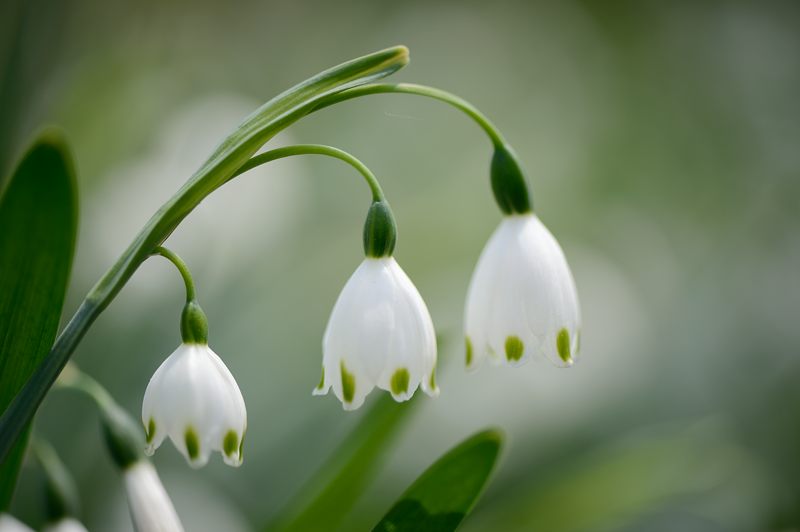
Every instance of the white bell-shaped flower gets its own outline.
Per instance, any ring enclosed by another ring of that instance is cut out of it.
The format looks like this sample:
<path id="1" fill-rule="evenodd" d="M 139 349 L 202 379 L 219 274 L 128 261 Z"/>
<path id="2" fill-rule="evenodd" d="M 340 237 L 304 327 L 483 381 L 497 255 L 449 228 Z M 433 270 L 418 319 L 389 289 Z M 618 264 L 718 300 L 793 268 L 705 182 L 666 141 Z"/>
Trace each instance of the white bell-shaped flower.
<path id="1" fill-rule="evenodd" d="M 132 519 L 135 529 L 140 532 L 180 532 L 184 530 L 177 513 L 154 467 L 146 460 L 140 460 L 124 471 L 124 481 Z"/>
<path id="2" fill-rule="evenodd" d="M 557 366 L 571 366 L 579 348 L 580 324 L 580 311 L 575 283 L 561 248 L 553 236 L 535 214 L 527 213 L 506 216 L 489 240 L 480 257 L 469 287 L 465 311 L 466 363 L 470 369 L 488 355 L 492 360 L 517 365 L 525 362 L 535 353 L 542 353 Z"/>
<path id="3" fill-rule="evenodd" d="M 428 310 L 417 289 L 392 256 L 384 256 L 379 258 L 367 257 L 349 279 L 336 301 L 324 335 L 322 378 L 313 395 L 327 394 L 331 387 L 346 411 L 355 409 L 363 404 L 365 396 L 376 386 L 390 392 L 396 401 L 409 400 L 420 385 L 427 394 L 435 397 L 439 392 L 435 379 L 437 352 L 434 328 Z"/>
<path id="4" fill-rule="evenodd" d="M 190 343 L 184 342 L 161 364 L 152 377 L 145 392 L 142 409 L 142 421 L 146 430 L 147 445 L 146 451 L 150 456 L 168 436 L 193 467 L 200 467 L 207 463 L 211 451 L 221 451 L 226 464 L 238 467 L 242 461 L 242 445 L 246 427 L 246 409 L 244 400 L 235 379 L 218 355 L 206 343 Z"/>

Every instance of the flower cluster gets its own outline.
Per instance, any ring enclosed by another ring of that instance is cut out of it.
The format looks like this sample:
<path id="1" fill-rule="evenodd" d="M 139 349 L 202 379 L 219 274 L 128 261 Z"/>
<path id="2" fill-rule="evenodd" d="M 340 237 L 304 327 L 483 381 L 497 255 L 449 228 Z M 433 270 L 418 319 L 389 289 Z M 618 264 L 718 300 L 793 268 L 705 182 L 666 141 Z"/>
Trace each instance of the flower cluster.
<path id="1" fill-rule="evenodd" d="M 364 258 L 344 286 L 334 305 L 322 341 L 322 377 L 312 393 L 321 396 L 333 391 L 345 410 L 357 410 L 375 387 L 388 391 L 396 402 L 409 401 L 418 389 L 432 397 L 440 395 L 436 380 L 437 342 L 432 319 L 422 296 L 393 256 L 397 235 L 395 219 L 376 177 L 359 161 L 342 150 L 320 145 L 287 146 L 257 154 L 259 139 L 267 139 L 302 115 L 354 96 L 380 92 L 414 93 L 447 102 L 471 116 L 488 134 L 495 147 L 490 169 L 492 191 L 504 217 L 482 252 L 469 285 L 464 314 L 466 367 L 472 370 L 485 359 L 516 366 L 540 355 L 561 367 L 572 366 L 579 350 L 581 321 L 577 292 L 573 276 L 558 242 L 533 211 L 527 183 L 517 157 L 499 133 L 482 114 L 461 99 L 437 89 L 410 84 L 386 85 L 365 83 L 407 63 L 407 50 L 400 46 L 329 70 L 274 99 L 248 118 L 236 133 L 226 140 L 198 173 L 153 219 L 122 258 L 92 292 L 51 353 L 56 358 L 43 364 L 28 384 L 40 400 L 52 381 L 51 368 L 62 367 L 95 317 L 115 296 L 147 253 L 163 256 L 177 268 L 186 286 L 186 301 L 180 321 L 181 343 L 157 368 L 144 391 L 141 414 L 144 432 L 96 381 L 75 371 L 64 382 L 93 396 L 102 414 L 104 434 L 111 456 L 122 472 L 135 528 L 144 531 L 182 531 L 180 519 L 148 458 L 168 437 L 192 467 L 204 467 L 213 451 L 219 451 L 226 465 L 241 466 L 248 415 L 242 393 L 229 368 L 208 344 L 208 321 L 196 298 L 194 282 L 186 264 L 170 250 L 152 244 L 163 240 L 204 197 L 228 180 L 263 163 L 292 155 L 314 154 L 331 156 L 349 163 L 364 176 L 373 194 L 363 231 Z M 32 400 L 14 402 L 4 415 L 3 442 L 6 454 L 40 402 Z M 79 532 L 85 529 L 63 498 L 46 526 L 51 531 Z M 0 512 L 0 530 L 25 530 L 27 526 Z M 56 462 L 43 450 L 41 462 L 57 471 Z M 13 422 L 14 434 L 6 438 L 5 426 Z M 70 494 L 69 486 L 57 486 L 56 493 Z"/>
<path id="2" fill-rule="evenodd" d="M 495 195 L 505 217 L 483 250 L 469 286 L 465 309 L 466 366 L 471 370 L 487 357 L 497 363 L 520 365 L 539 353 L 562 368 L 572 365 L 579 349 L 580 313 L 574 280 L 559 244 L 531 209 L 524 178 L 512 150 L 506 146 L 499 146 L 492 163 L 492 182 Z M 333 308 L 322 342 L 322 376 L 312 394 L 326 395 L 331 389 L 346 410 L 358 409 L 375 386 L 390 393 L 396 401 L 407 401 L 419 387 L 432 398 L 440 394 L 436 382 L 437 344 L 431 316 L 419 292 L 393 256 L 397 230 L 390 207 L 378 194 L 368 212 L 364 232 L 365 259 L 346 283 Z M 182 320 L 183 342 L 154 373 L 145 393 L 142 412 L 149 454 L 168 436 L 193 467 L 204 466 L 211 451 L 221 451 L 226 464 L 237 466 L 242 462 L 242 444 L 246 426 L 246 408 L 239 387 L 224 363 L 207 345 L 207 326 L 205 316 L 193 298 L 194 289 L 187 272 L 187 301 Z M 185 265 L 169 253 L 162 253 L 184 270 Z"/>

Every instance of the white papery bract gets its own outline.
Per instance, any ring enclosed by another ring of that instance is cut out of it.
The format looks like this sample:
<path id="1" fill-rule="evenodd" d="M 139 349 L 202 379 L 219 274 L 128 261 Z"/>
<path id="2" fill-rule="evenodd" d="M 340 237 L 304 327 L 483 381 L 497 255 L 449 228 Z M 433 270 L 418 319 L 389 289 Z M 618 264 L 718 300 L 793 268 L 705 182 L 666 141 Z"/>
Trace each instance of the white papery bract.
<path id="1" fill-rule="evenodd" d="M 42 532 L 88 532 L 86 527 L 79 521 L 71 517 L 65 517 L 55 522 L 47 524 L 43 527 Z"/>
<path id="2" fill-rule="evenodd" d="M 312 392 L 316 395 L 327 394 L 331 388 L 346 410 L 354 410 L 362 405 L 367 394 L 376 386 L 390 392 L 396 401 L 405 401 L 412 397 L 419 385 L 430 396 L 438 396 L 439 390 L 434 379 L 437 356 L 435 333 L 429 312 L 417 289 L 392 256 L 376 258 L 366 258 L 351 276 L 336 301 L 325 332 L 323 342 L 323 374 L 318 387 Z"/>
<path id="3" fill-rule="evenodd" d="M 580 311 L 574 280 L 559 244 L 536 215 L 529 213 L 506 216 L 489 240 L 480 257 L 469 287 L 465 311 L 466 363 L 469 369 L 488 356 L 495 361 L 517 365 L 529 360 L 533 353 L 542 353 L 556 365 L 564 367 L 572 365 L 579 347 L 580 323 Z"/>
<path id="4" fill-rule="evenodd" d="M 145 392 L 142 409 L 142 421 L 146 429 L 147 442 L 146 453 L 150 456 L 168 436 L 193 467 L 201 467 L 207 463 L 211 451 L 220 451 L 226 464 L 238 467 L 242 461 L 242 445 L 246 427 L 246 409 L 243 397 L 233 376 L 219 357 L 205 344 L 183 343 L 161 364 L 152 377 Z"/>
<path id="5" fill-rule="evenodd" d="M 29 527 L 9 514 L 5 513 L 0 513 L 0 532 L 33 532 L 33 530 Z"/>
<path id="6" fill-rule="evenodd" d="M 124 482 L 127 494 L 132 519 L 137 532 L 183 532 L 183 527 L 176 511 L 154 467 L 147 460 L 142 460 L 135 463 L 124 471 Z"/>

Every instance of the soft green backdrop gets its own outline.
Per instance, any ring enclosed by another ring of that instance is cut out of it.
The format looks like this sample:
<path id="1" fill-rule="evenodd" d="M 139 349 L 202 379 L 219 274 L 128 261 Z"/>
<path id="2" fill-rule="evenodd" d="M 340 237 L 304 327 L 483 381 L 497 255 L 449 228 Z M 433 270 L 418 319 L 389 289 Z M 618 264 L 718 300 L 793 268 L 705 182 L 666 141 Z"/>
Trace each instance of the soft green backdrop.
<path id="1" fill-rule="evenodd" d="M 65 127 L 75 152 L 81 193 L 80 235 L 66 311 L 70 312 L 159 205 L 192 173 L 224 135 L 267 98 L 320 69 L 398 42 L 410 46 L 412 63 L 396 77 L 456 91 L 490 115 L 518 151 L 532 179 L 535 209 L 561 242 L 575 273 L 583 308 L 582 360 L 571 370 L 557 370 L 542 359 L 519 369 L 484 367 L 472 375 L 463 371 L 460 330 L 466 286 L 480 250 L 499 219 L 488 183 L 489 143 L 467 119 L 443 105 L 409 96 L 383 95 L 343 104 L 302 121 L 275 142 L 326 142 L 360 156 L 380 178 L 400 224 L 396 256 L 426 298 L 441 337 L 440 398 L 424 402 L 398 440 L 389 459 L 343 529 L 371 527 L 423 469 L 453 444 L 486 425 L 504 427 L 510 439 L 499 473 L 464 530 L 698 530 L 784 530 L 800 527 L 800 327 L 800 104 L 800 6 L 792 2 L 344 2 L 8 1 L 0 6 L 0 168 L 7 169 L 38 126 L 52 121 Z M 215 460 L 202 471 L 191 471 L 170 444 L 160 449 L 154 460 L 189 530 L 250 530 L 273 517 L 359 417 L 344 411 L 332 397 L 310 397 L 319 376 L 321 335 L 337 294 L 361 258 L 361 227 L 370 196 L 356 174 L 339 162 L 311 158 L 276 163 L 226 186 L 202 205 L 167 242 L 192 266 L 210 325 L 210 343 L 237 377 L 250 413 L 244 466 L 236 471 Z M 74 360 L 106 384 L 124 406 L 137 416 L 147 379 L 179 341 L 178 323 L 184 288 L 165 260 L 146 263 L 85 339 Z M 130 526 L 120 482 L 100 442 L 95 414 L 86 400 L 63 393 L 51 395 L 40 412 L 36 428 L 54 443 L 82 487 L 85 521 L 92 530 L 125 530 Z M 25 467 L 13 509 L 35 525 L 41 505 L 36 468 Z"/>

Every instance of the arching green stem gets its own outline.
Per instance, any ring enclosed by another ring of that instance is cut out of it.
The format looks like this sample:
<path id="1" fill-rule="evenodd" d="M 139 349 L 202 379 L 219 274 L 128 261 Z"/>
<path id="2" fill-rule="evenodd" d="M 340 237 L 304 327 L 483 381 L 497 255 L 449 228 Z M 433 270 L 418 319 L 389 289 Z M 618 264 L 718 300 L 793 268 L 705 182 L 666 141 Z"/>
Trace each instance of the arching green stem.
<path id="1" fill-rule="evenodd" d="M 344 151 L 330 146 L 314 144 L 301 144 L 274 149 L 254 156 L 238 169 L 230 178 L 230 180 L 256 167 L 278 159 L 300 155 L 322 155 L 338 159 L 345 162 L 355 168 L 364 178 L 370 188 L 374 202 L 385 200 L 384 194 L 376 177 L 359 159 Z"/>
<path id="2" fill-rule="evenodd" d="M 436 88 L 417 84 L 403 83 L 394 84 L 386 83 L 373 83 L 349 89 L 324 97 L 316 104 L 315 111 L 341 102 L 360 97 L 375 94 L 398 93 L 422 96 L 442 101 L 462 111 L 477 123 L 489 137 L 495 147 L 505 145 L 505 140 L 500 132 L 485 115 L 469 102 L 449 92 Z"/>
<path id="3" fill-rule="evenodd" d="M 449 92 L 429 86 L 401 83 L 397 84 L 375 83 L 352 88 L 324 97 L 317 102 L 315 111 L 344 101 L 373 94 L 399 93 L 427 97 L 447 103 L 463 112 L 476 122 L 492 141 L 494 151 L 490 167 L 491 186 L 497 203 L 503 213 L 508 215 L 532 213 L 532 203 L 526 178 L 523 169 L 515 152 L 488 118 L 469 102 Z"/>
<path id="4" fill-rule="evenodd" d="M 150 256 L 162 256 L 169 260 L 178 270 L 185 283 L 186 291 L 186 303 L 181 314 L 181 336 L 183 342 L 204 345 L 208 343 L 208 328 L 207 317 L 197 301 L 194 281 L 186 263 L 175 253 L 163 246 L 158 246 Z"/>
<path id="5" fill-rule="evenodd" d="M 102 385 L 89 375 L 80 370 L 73 362 L 66 366 L 56 382 L 57 388 L 72 389 L 83 393 L 93 400 L 99 411 L 103 433 L 109 453 L 120 469 L 125 469 L 137 462 L 144 459 L 144 443 L 139 426 Z"/>
<path id="6" fill-rule="evenodd" d="M 46 357 L 0 418 L 0 464 L 5 459 L 80 341 L 97 318 L 115 297 L 142 263 L 175 229 L 186 216 L 207 196 L 225 182 L 268 141 L 279 132 L 313 111 L 318 101 L 328 95 L 379 79 L 391 74 L 408 63 L 408 49 L 402 46 L 396 46 L 352 60 L 324 71 L 287 90 L 267 102 L 249 117 L 230 135 L 220 145 L 201 167 L 151 218 L 116 262 L 91 290 L 67 324 Z"/>
<path id="7" fill-rule="evenodd" d="M 178 270 L 184 282 L 186 290 L 186 299 L 187 303 L 196 300 L 196 292 L 194 282 L 191 274 L 185 262 L 175 253 L 163 246 L 159 246 L 153 251 L 152 256 L 162 256 L 171 262 Z"/>
<path id="8" fill-rule="evenodd" d="M 307 144 L 290 146 L 276 149 L 255 156 L 242 166 L 231 178 L 235 177 L 249 170 L 266 163 L 282 158 L 291 156 L 312 154 L 329 156 L 343 161 L 351 165 L 364 177 L 372 192 L 373 202 L 368 212 L 363 235 L 365 256 L 370 257 L 378 257 L 391 256 L 395 247 L 397 232 L 394 216 L 377 179 L 371 171 L 359 160 L 345 151 L 325 145 Z"/>
<path id="9" fill-rule="evenodd" d="M 109 392 L 97 381 L 92 377 L 81 370 L 71 361 L 64 369 L 55 384 L 56 388 L 70 389 L 82 392 L 94 401 L 98 408 L 102 410 L 116 405 L 116 402 Z"/>

